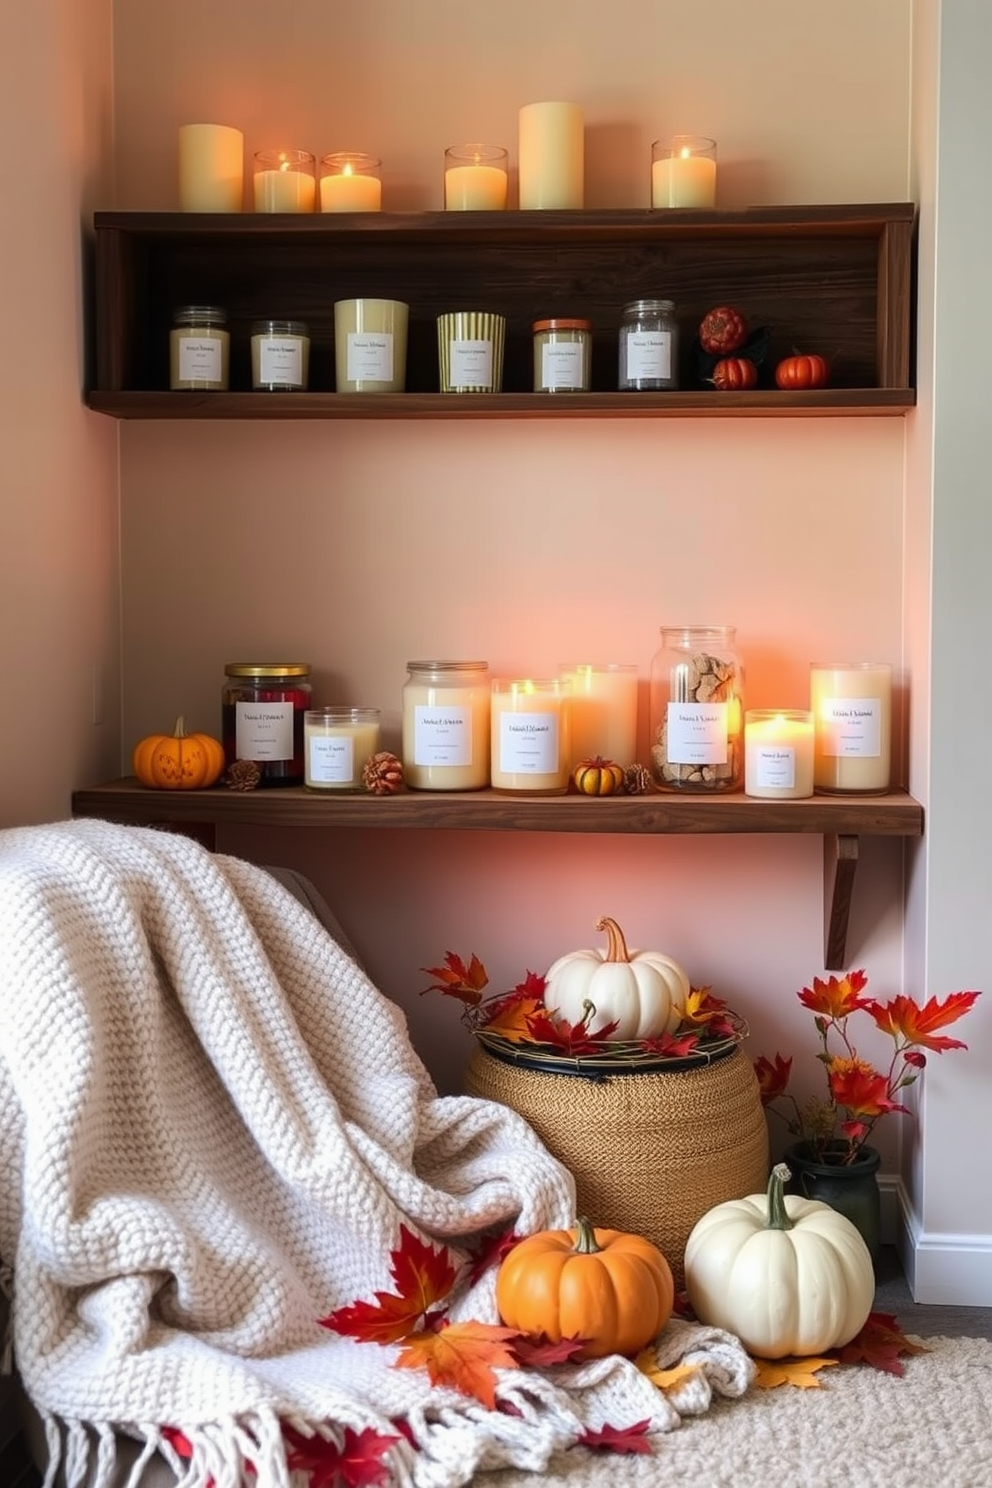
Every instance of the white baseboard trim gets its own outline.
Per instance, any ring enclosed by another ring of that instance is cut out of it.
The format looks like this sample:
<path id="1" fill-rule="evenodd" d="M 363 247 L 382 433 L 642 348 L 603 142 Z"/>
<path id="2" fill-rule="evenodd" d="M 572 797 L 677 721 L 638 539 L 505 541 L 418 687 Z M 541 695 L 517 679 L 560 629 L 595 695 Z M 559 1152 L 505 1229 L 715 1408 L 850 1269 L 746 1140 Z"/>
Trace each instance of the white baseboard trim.
<path id="1" fill-rule="evenodd" d="M 900 1177 L 895 1174 L 880 1174 L 881 1208 L 881 1243 L 895 1244 L 914 1302 L 929 1304 L 992 1307 L 992 1236 L 972 1233 L 924 1232 Z"/>

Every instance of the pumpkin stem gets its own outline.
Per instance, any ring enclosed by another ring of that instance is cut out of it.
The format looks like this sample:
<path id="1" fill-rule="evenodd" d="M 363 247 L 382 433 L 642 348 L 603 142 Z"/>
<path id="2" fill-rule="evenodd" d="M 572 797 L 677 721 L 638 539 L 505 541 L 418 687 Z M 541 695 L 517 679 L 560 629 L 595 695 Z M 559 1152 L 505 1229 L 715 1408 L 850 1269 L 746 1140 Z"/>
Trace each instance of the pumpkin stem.
<path id="1" fill-rule="evenodd" d="M 175 723 L 173 738 L 182 739 L 187 737 L 184 720 L 184 715 L 179 715 Z"/>
<path id="2" fill-rule="evenodd" d="M 622 930 L 614 919 L 607 917 L 603 917 L 597 922 L 596 929 L 605 932 L 608 938 L 608 944 L 607 953 L 604 960 L 612 963 L 629 962 L 629 953 Z"/>
<path id="3" fill-rule="evenodd" d="M 573 1249 L 575 1254 L 595 1254 L 600 1252 L 602 1248 L 596 1241 L 593 1225 L 586 1216 L 577 1216 L 576 1224 L 577 1230 L 576 1238 Z"/>
<path id="4" fill-rule="evenodd" d="M 765 1229 L 788 1231 L 795 1226 L 795 1222 L 789 1217 L 784 1200 L 784 1184 L 791 1176 L 791 1171 L 785 1163 L 779 1163 L 772 1168 L 767 1185 L 767 1215 Z"/>

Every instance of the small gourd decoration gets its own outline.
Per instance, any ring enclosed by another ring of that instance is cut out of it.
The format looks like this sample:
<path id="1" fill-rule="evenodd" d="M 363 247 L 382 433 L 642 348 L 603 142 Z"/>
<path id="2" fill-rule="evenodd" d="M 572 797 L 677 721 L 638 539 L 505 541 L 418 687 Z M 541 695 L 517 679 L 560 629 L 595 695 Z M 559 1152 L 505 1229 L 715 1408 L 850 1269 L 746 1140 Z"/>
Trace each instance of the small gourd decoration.
<path id="1" fill-rule="evenodd" d="M 591 1036 L 615 1021 L 617 1026 L 608 1036 L 610 1040 L 636 1040 L 657 1037 L 678 1027 L 691 989 L 688 976 L 681 966 L 661 951 L 628 951 L 622 930 L 615 920 L 606 916 L 598 921 L 596 928 L 607 933 L 606 953 L 591 949 L 576 950 L 563 955 L 546 971 L 545 1006 L 573 1025 L 584 1018 L 589 1003 L 593 1009 L 586 1026 Z"/>
<path id="2" fill-rule="evenodd" d="M 614 761 L 598 756 L 580 762 L 573 771 L 572 781 L 579 793 L 594 796 L 604 796 L 623 792 L 625 783 L 625 769 Z"/>
<path id="3" fill-rule="evenodd" d="M 853 1222 L 823 1202 L 784 1194 L 783 1185 L 791 1175 L 785 1163 L 773 1167 L 766 1193 L 718 1204 L 699 1219 L 688 1237 L 685 1254 L 685 1279 L 689 1300 L 700 1322 L 735 1333 L 749 1352 L 765 1359 L 817 1355 L 850 1342 L 861 1330 L 874 1304 L 875 1280 L 870 1252 Z"/>
<path id="4" fill-rule="evenodd" d="M 553 1344 L 565 1339 L 585 1340 L 577 1358 L 596 1358 L 611 1354 L 635 1355 L 662 1332 L 673 1310 L 674 1286 L 671 1270 L 662 1252 L 646 1238 L 611 1229 L 595 1229 L 586 1218 L 580 1217 L 574 1230 L 540 1231 L 516 1244 L 501 1263 L 496 1279 L 496 1303 L 504 1325 L 526 1334 L 544 1334 Z"/>
<path id="5" fill-rule="evenodd" d="M 179 716 L 172 735 L 150 735 L 138 741 L 132 754 L 132 770 L 141 783 L 148 788 L 190 790 L 209 787 L 217 781 L 225 768 L 225 754 L 222 744 L 212 736 L 202 733 L 186 733 L 184 718 Z"/>

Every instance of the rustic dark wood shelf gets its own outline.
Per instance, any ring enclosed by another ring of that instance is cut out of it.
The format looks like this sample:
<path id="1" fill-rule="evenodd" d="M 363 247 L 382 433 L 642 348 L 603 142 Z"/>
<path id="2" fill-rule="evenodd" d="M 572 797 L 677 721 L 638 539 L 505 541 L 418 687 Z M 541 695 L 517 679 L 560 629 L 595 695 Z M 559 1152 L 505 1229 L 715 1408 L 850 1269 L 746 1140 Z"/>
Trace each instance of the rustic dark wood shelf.
<path id="1" fill-rule="evenodd" d="M 148 790 L 131 777 L 74 792 L 73 815 L 133 824 L 164 826 L 191 833 L 212 848 L 217 829 L 226 825 L 305 828 L 380 828 L 677 835 L 693 834 L 798 833 L 821 835 L 824 841 L 825 967 L 844 968 L 848 921 L 861 836 L 920 837 L 923 831 L 923 806 L 904 791 L 879 796 L 819 796 L 793 801 L 764 800 L 737 794 L 719 797 L 685 797 L 660 794 L 595 798 L 574 795 L 539 797 L 505 795 L 489 790 L 462 793 L 405 791 L 392 797 L 311 792 L 301 788 L 280 788 L 241 793 L 222 788 L 183 792 Z"/>
<path id="2" fill-rule="evenodd" d="M 90 407 L 118 418 L 238 419 L 902 415 L 916 403 L 912 377 L 912 299 L 915 205 L 765 207 L 729 212 L 683 210 L 287 215 L 101 212 L 96 214 L 96 382 L 87 395 Z M 411 306 L 405 394 L 375 396 L 334 393 L 333 301 L 364 296 L 403 299 Z M 624 303 L 658 295 L 674 298 L 681 330 L 680 391 L 658 395 L 616 392 L 618 328 Z M 436 315 L 462 307 L 492 308 L 508 317 L 502 393 L 489 395 L 443 395 L 438 392 Z M 720 394 L 700 380 L 691 342 L 701 314 L 718 301 L 738 304 L 754 327 L 768 327 L 769 347 L 759 389 Z M 168 340 L 174 306 L 184 303 L 217 303 L 227 309 L 231 336 L 230 393 L 169 392 Z M 535 394 L 532 390 L 532 320 L 554 314 L 581 314 L 593 322 L 592 390 L 583 394 Z M 311 338 L 309 391 L 299 394 L 251 392 L 249 341 L 252 320 L 271 317 L 304 320 Z M 773 362 L 797 348 L 822 351 L 831 359 L 831 386 L 814 392 L 781 392 L 771 382 Z"/>

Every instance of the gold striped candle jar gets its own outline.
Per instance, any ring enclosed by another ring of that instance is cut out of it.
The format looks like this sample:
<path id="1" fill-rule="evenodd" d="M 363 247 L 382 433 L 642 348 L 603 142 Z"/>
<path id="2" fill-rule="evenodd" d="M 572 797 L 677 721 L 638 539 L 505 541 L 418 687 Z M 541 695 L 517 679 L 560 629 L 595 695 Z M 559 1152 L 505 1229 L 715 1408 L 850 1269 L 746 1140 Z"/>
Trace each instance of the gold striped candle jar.
<path id="1" fill-rule="evenodd" d="M 440 392 L 445 393 L 497 392 L 501 391 L 505 332 L 505 316 L 485 311 L 457 311 L 442 314 L 437 318 Z"/>

